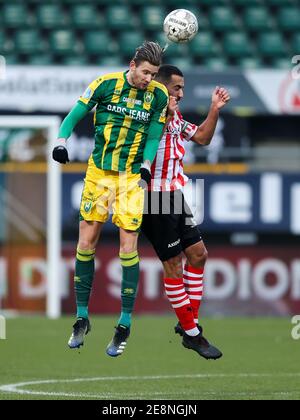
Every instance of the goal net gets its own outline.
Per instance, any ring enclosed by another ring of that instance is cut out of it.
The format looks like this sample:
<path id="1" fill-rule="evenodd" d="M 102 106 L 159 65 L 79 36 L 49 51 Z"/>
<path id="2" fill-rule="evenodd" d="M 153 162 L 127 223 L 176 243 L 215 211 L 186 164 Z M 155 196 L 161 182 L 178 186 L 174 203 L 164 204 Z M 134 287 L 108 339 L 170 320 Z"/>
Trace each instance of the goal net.
<path id="1" fill-rule="evenodd" d="M 61 178 L 60 165 L 52 160 L 52 150 L 54 146 L 60 123 L 60 118 L 56 116 L 0 116 L 0 311 L 40 312 L 45 311 L 49 318 L 56 318 L 60 316 L 61 234 Z"/>

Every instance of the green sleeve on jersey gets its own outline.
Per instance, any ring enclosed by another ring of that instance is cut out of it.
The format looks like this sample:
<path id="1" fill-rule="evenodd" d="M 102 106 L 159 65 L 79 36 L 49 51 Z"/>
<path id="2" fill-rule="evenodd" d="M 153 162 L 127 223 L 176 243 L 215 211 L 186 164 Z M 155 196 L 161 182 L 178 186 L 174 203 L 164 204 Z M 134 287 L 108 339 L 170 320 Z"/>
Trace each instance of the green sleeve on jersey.
<path id="1" fill-rule="evenodd" d="M 158 92 L 157 102 L 156 104 L 155 111 L 151 118 L 152 121 L 156 121 L 165 124 L 166 120 L 167 113 L 167 109 L 169 98 L 167 94 L 163 90 L 159 89 Z"/>
<path id="2" fill-rule="evenodd" d="M 67 116 L 66 116 L 61 125 L 59 131 L 58 137 L 61 138 L 68 139 L 70 136 L 75 127 L 81 119 L 87 115 L 89 111 L 84 105 L 79 102 L 71 109 L 71 110 Z"/>
<path id="3" fill-rule="evenodd" d="M 144 161 L 148 160 L 152 163 L 153 162 L 156 155 L 161 137 L 163 133 L 164 126 L 165 125 L 161 123 L 154 120 L 150 123 L 146 144 L 145 147 L 143 154 L 143 159 Z"/>
<path id="4" fill-rule="evenodd" d="M 152 164 L 156 155 L 161 137 L 163 133 L 164 127 L 166 120 L 167 109 L 168 103 L 168 96 L 163 90 L 159 90 L 158 94 L 159 93 L 156 106 L 156 110 L 152 116 L 147 138 L 146 143 L 143 154 L 143 161 L 149 160 Z"/>

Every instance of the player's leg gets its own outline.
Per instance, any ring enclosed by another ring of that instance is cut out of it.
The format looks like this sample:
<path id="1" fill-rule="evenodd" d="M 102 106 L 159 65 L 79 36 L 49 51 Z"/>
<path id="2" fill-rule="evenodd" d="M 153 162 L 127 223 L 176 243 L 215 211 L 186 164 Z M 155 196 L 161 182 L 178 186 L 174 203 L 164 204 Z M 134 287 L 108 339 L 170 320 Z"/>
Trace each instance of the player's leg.
<path id="1" fill-rule="evenodd" d="M 178 223 L 180 219 L 180 209 L 176 209 L 175 196 L 174 192 L 153 192 L 148 194 L 148 201 L 150 212 L 143 217 L 142 230 L 152 244 L 157 254 L 163 265 L 164 271 L 164 283 L 166 294 L 175 313 L 180 323 L 182 323 L 184 330 L 193 335 L 198 335 L 198 330 L 194 321 L 192 308 L 188 297 L 184 289 L 182 265 L 182 250 L 180 236 L 178 230 Z"/>
<path id="2" fill-rule="evenodd" d="M 119 186 L 116 197 L 116 201 L 113 206 L 114 210 L 113 223 L 119 227 L 120 231 L 120 253 L 119 253 L 122 270 L 121 297 L 121 314 L 113 337 L 106 350 L 108 355 L 114 357 L 121 355 L 125 349 L 126 343 L 130 333 L 131 319 L 133 309 L 137 292 L 139 276 L 139 259 L 137 247 L 139 231 L 142 222 L 144 203 L 144 192 L 138 185 L 138 181 L 141 177 L 137 174 L 129 174 L 120 177 Z"/>
<path id="3" fill-rule="evenodd" d="M 131 317 L 136 297 L 139 277 L 139 260 L 137 248 L 138 236 L 138 232 L 131 232 L 120 228 L 120 260 L 122 268 L 122 273 L 121 296 L 122 306 L 121 315 L 118 322 L 118 325 L 122 325 L 130 328 L 131 324 Z"/>
<path id="4" fill-rule="evenodd" d="M 79 238 L 76 257 L 75 277 L 74 281 L 75 285 L 77 308 L 77 318 L 88 318 L 88 305 L 94 277 L 95 265 L 94 259 L 96 246 L 98 242 L 103 224 L 98 222 L 90 222 L 84 220 L 80 222 L 79 233 Z"/>
<path id="5" fill-rule="evenodd" d="M 70 348 L 79 348 L 83 343 L 84 336 L 90 329 L 90 325 L 88 317 L 88 305 L 94 277 L 95 265 L 94 261 L 96 244 L 97 244 L 103 224 L 108 219 L 108 211 L 107 202 L 108 204 L 107 190 L 106 185 L 108 181 L 105 172 L 97 169 L 91 157 L 87 170 L 80 208 L 79 238 L 77 247 L 76 256 L 75 274 L 74 281 L 77 309 L 77 320 L 73 327 L 73 333 L 68 343 Z"/>
<path id="6" fill-rule="evenodd" d="M 152 243 L 157 254 L 162 262 L 164 269 L 164 283 L 167 296 L 177 316 L 179 322 L 175 328 L 178 328 L 183 338 L 182 344 L 187 348 L 192 349 L 206 359 L 216 359 L 221 357 L 221 353 L 206 341 L 194 320 L 193 309 L 183 282 L 182 259 L 180 240 L 173 237 L 176 231 L 173 224 L 175 218 L 164 215 L 148 215 L 143 219 L 142 230 Z M 173 248 L 168 247 L 168 244 L 176 244 Z M 154 230 L 154 226 L 159 227 Z"/>
<path id="7" fill-rule="evenodd" d="M 183 276 L 184 280 L 185 289 L 189 297 L 193 309 L 194 319 L 197 324 L 199 323 L 199 311 L 201 304 L 203 296 L 203 283 L 204 269 L 205 265 L 208 255 L 206 248 L 203 241 L 200 241 L 192 245 L 191 245 L 184 250 L 185 255 L 187 259 L 184 268 Z"/>
<path id="8" fill-rule="evenodd" d="M 198 338 L 190 337 L 184 332 L 180 322 L 175 328 L 175 332 L 183 336 L 182 344 L 187 348 L 192 349 L 202 356 L 207 359 L 219 359 L 222 355 L 221 351 L 209 343 L 203 335 L 203 329 L 198 323 L 198 314 L 203 292 L 203 272 L 207 256 L 207 251 L 201 237 L 201 235 L 195 223 L 192 213 L 182 195 L 184 207 L 180 223 L 180 236 L 183 250 L 188 260 L 188 265 L 185 265 L 183 278 L 185 290 L 190 300 L 193 312 L 193 318 L 200 332 Z"/>
<path id="9" fill-rule="evenodd" d="M 162 262 L 164 269 L 164 283 L 166 294 L 172 307 L 175 312 L 179 322 L 183 329 L 188 335 L 195 336 L 199 334 L 198 328 L 194 321 L 193 310 L 188 296 L 185 290 L 183 281 L 182 260 L 181 252 L 178 256 L 170 257 Z"/>
<path id="10" fill-rule="evenodd" d="M 70 348 L 79 348 L 83 343 L 84 337 L 90 330 L 90 324 L 88 316 L 88 306 L 94 277 L 95 265 L 94 261 L 96 244 L 98 242 L 102 226 L 102 223 L 82 220 L 79 227 L 79 238 L 76 255 L 75 273 L 74 282 L 77 310 L 77 319 L 73 327 L 73 332 L 68 344 Z"/>
<path id="11" fill-rule="evenodd" d="M 133 231 L 130 231 L 120 228 L 120 251 L 119 255 L 122 268 L 121 299 L 121 314 L 116 327 L 114 335 L 106 350 L 108 355 L 114 357 L 121 355 L 125 349 L 130 332 L 132 314 L 137 293 L 139 276 L 139 258 L 137 249 L 138 233 Z"/>

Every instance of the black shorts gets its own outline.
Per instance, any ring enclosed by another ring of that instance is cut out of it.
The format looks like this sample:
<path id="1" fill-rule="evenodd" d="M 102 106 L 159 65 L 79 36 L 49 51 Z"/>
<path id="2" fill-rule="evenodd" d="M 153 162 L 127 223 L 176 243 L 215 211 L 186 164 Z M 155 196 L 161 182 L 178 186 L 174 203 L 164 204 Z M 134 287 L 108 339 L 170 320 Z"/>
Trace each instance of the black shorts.
<path id="1" fill-rule="evenodd" d="M 150 192 L 145 195 L 145 210 L 141 230 L 152 244 L 158 256 L 161 261 L 166 261 L 178 255 L 187 248 L 202 240 L 200 232 L 196 224 L 192 213 L 184 198 L 183 194 L 181 190 L 177 190 L 172 192 Z"/>

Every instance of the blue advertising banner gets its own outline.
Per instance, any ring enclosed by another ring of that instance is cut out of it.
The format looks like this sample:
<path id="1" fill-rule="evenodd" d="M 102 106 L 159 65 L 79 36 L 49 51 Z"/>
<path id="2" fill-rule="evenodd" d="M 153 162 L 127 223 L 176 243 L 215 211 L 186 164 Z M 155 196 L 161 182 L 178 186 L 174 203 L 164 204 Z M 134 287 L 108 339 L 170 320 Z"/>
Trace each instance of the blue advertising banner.
<path id="1" fill-rule="evenodd" d="M 300 174 L 287 174 L 275 172 L 265 172 L 245 175 L 212 175 L 194 174 L 185 188 L 186 199 L 192 208 L 197 223 L 204 232 L 244 232 L 267 233 L 279 233 L 300 235 Z M 65 173 L 63 177 L 63 184 L 62 213 L 64 229 L 77 229 L 78 214 L 84 175 L 83 173 Z M 106 228 L 108 231 L 112 229 L 112 225 L 108 223 Z"/>

